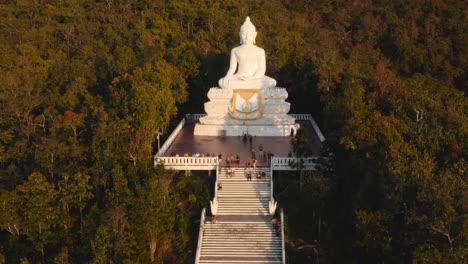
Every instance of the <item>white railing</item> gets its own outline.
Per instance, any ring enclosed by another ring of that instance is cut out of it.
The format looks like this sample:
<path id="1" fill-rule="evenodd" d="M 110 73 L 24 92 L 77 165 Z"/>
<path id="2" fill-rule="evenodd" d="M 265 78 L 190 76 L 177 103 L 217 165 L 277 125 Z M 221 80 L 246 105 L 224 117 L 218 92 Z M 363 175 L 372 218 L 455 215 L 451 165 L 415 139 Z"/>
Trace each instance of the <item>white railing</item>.
<path id="1" fill-rule="evenodd" d="M 163 145 L 158 151 L 158 152 L 155 156 L 155 157 L 159 157 L 163 155 L 167 150 L 169 147 L 173 142 L 182 129 L 186 122 L 184 117 L 184 119 L 182 119 L 174 130 L 171 134 L 167 139 Z"/>
<path id="2" fill-rule="evenodd" d="M 322 133 L 320 129 L 316 123 L 315 120 L 311 114 L 290 114 L 290 116 L 298 120 L 309 120 L 315 131 L 320 140 L 320 142 L 324 142 L 325 140 L 325 138 Z"/>
<path id="3" fill-rule="evenodd" d="M 325 138 L 322 133 L 320 129 L 313 118 L 311 119 L 310 120 L 310 121 L 316 133 L 320 140 L 320 142 L 324 142 L 325 140 Z"/>
<path id="4" fill-rule="evenodd" d="M 155 157 L 155 166 L 159 164 L 163 164 L 166 169 L 181 170 L 215 170 L 218 163 L 218 157 Z"/>
<path id="5" fill-rule="evenodd" d="M 206 114 L 186 114 L 185 118 L 188 120 L 197 120 L 201 118 L 206 116 Z"/>
<path id="6" fill-rule="evenodd" d="M 205 220 L 206 213 L 206 209 L 204 208 L 202 209 L 201 218 L 199 232 L 198 242 L 197 246 L 196 257 L 195 263 L 198 264 L 200 259 L 201 253 L 201 249 L 203 237 Z"/>
<path id="7" fill-rule="evenodd" d="M 155 157 L 155 166 L 159 164 L 164 165 L 166 169 L 179 170 L 218 170 L 217 166 L 218 164 L 218 157 Z M 301 158 L 279 157 L 271 157 L 270 174 L 272 180 L 273 178 L 273 171 L 278 170 L 317 170 L 317 161 L 318 157 L 305 157 Z M 273 189 L 273 186 L 270 187 Z"/>
<path id="8" fill-rule="evenodd" d="M 220 169 L 219 162 L 219 158 L 218 161 L 216 165 L 216 176 L 215 185 L 214 198 L 212 199 L 217 198 L 218 188 L 218 182 L 219 174 L 218 174 Z"/>
<path id="9" fill-rule="evenodd" d="M 286 263 L 285 244 L 284 226 L 284 213 L 282 208 L 281 210 L 280 218 L 281 230 L 281 234 L 282 258 L 282 263 L 284 264 Z"/>
<path id="10" fill-rule="evenodd" d="M 273 169 L 271 161 L 270 163 L 270 201 L 273 201 L 273 189 L 274 191 L 273 186 Z"/>
<path id="11" fill-rule="evenodd" d="M 271 160 L 271 169 L 274 170 L 317 170 L 317 165 L 318 165 L 317 161 L 318 157 L 304 157 L 300 158 L 294 157 L 272 157 Z"/>
<path id="12" fill-rule="evenodd" d="M 312 115 L 310 114 L 289 114 L 289 116 L 291 116 L 296 119 L 301 120 L 309 120 L 313 119 Z"/>
<path id="13" fill-rule="evenodd" d="M 275 88 L 270 88 L 262 91 L 266 93 L 268 92 L 272 92 L 276 93 L 285 91 L 283 92 L 287 93 L 286 88 L 282 87 L 273 87 Z"/>
<path id="14" fill-rule="evenodd" d="M 155 166 L 159 164 L 163 164 L 166 169 L 181 170 L 214 170 L 219 171 L 218 164 L 218 157 L 155 157 Z M 271 179 L 273 179 L 273 171 L 278 170 L 317 170 L 317 161 L 318 157 L 305 157 L 301 158 L 291 157 L 271 157 L 270 174 Z M 273 187 L 271 184 L 271 196 L 272 194 Z"/>

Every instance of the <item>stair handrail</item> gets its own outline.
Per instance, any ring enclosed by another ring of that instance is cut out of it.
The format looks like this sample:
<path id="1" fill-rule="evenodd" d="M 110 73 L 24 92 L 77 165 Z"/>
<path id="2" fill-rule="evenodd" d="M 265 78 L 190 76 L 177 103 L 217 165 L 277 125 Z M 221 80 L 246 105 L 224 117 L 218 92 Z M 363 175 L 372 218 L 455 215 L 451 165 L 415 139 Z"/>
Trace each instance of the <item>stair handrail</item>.
<path id="1" fill-rule="evenodd" d="M 216 176 L 215 185 L 214 198 L 217 198 L 218 188 L 218 182 L 220 166 L 219 163 L 219 158 L 216 163 L 215 170 L 216 168 Z"/>
<path id="2" fill-rule="evenodd" d="M 273 164 L 270 159 L 270 201 L 273 200 Z"/>
<path id="3" fill-rule="evenodd" d="M 282 263 L 284 264 L 286 263 L 285 250 L 285 243 L 284 226 L 284 213 L 282 207 L 281 210 L 280 216 L 281 230 L 281 237 L 282 255 Z"/>
<path id="4" fill-rule="evenodd" d="M 196 258 L 195 263 L 198 264 L 200 259 L 201 253 L 201 249 L 203 237 L 205 220 L 206 213 L 206 209 L 204 207 L 202 210 L 201 217 L 199 233 L 197 248 L 196 254 Z"/>

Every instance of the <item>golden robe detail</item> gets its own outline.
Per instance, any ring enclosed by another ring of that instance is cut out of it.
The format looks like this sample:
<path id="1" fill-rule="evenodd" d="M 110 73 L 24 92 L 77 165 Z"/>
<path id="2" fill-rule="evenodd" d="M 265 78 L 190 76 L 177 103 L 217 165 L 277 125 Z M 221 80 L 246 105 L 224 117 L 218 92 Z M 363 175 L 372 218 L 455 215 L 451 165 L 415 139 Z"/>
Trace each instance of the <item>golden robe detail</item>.
<path id="1" fill-rule="evenodd" d="M 255 120 L 261 118 L 263 113 L 263 107 L 262 103 L 259 89 L 248 90 L 244 89 L 239 89 L 237 90 L 233 90 L 233 94 L 231 106 L 229 107 L 229 111 L 231 115 L 234 119 L 243 120 Z"/>

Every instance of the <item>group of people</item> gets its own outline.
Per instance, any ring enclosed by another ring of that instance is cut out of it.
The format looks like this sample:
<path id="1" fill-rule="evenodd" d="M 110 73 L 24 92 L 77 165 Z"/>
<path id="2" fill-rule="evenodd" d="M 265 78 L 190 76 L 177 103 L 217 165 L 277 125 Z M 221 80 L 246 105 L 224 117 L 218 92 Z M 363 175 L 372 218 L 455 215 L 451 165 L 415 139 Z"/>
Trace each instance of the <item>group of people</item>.
<path id="1" fill-rule="evenodd" d="M 190 155 L 193 157 L 216 157 L 215 153 L 214 152 L 210 153 L 209 152 L 205 153 L 201 153 L 197 152 Z M 171 156 L 174 157 L 180 157 L 179 153 L 173 152 L 171 152 Z M 185 152 L 183 155 L 183 157 L 190 157 L 190 156 L 189 152 Z"/>
<path id="2" fill-rule="evenodd" d="M 261 143 L 259 146 L 260 154 L 260 155 L 261 156 L 257 157 L 257 153 L 255 149 L 252 149 L 251 152 L 250 156 L 249 156 L 244 164 L 244 168 L 251 168 L 256 169 L 257 166 L 259 162 L 260 161 L 258 160 L 263 158 L 263 164 L 265 165 L 269 165 L 271 160 L 271 159 L 274 155 L 272 152 L 268 151 L 263 151 L 263 146 Z M 233 154 L 230 154 L 226 156 L 225 161 L 226 166 L 238 166 L 241 162 L 240 157 L 238 154 L 234 156 Z"/>
<path id="3" fill-rule="evenodd" d="M 262 172 L 259 171 L 257 172 L 255 178 L 256 176 L 257 181 L 260 180 L 265 181 L 266 179 L 266 174 L 263 170 Z M 245 174 L 247 181 L 252 181 L 252 172 L 250 171 L 246 171 Z"/>
<path id="4" fill-rule="evenodd" d="M 225 161 L 227 166 L 230 166 L 232 164 L 240 164 L 240 156 L 238 154 L 234 156 L 233 154 L 229 154 L 228 156 L 227 154 Z"/>
<path id="5" fill-rule="evenodd" d="M 246 162 L 244 166 L 244 170 L 245 169 L 251 168 L 256 169 L 258 162 L 258 160 L 254 158 L 248 157 Z"/>

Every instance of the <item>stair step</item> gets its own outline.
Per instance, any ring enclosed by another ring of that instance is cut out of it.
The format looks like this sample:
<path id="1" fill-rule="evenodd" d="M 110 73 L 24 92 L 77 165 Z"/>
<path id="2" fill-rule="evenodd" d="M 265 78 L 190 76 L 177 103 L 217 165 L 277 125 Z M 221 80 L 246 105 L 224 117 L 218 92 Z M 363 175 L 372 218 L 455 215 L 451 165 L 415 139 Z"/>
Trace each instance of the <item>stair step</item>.
<path id="1" fill-rule="evenodd" d="M 227 173 L 227 168 L 223 167 L 218 174 L 218 181 L 223 187 L 217 191 L 219 221 L 215 225 L 208 219 L 204 222 L 200 253 L 200 263 L 215 264 L 215 263 L 234 264 L 282 263 L 282 249 L 281 238 L 277 236 L 269 216 L 269 202 L 271 198 L 271 184 L 270 167 L 245 170 L 243 167 L 233 168 L 233 174 L 230 178 Z M 264 171 L 267 179 L 257 180 L 255 175 Z M 252 175 L 252 181 L 247 181 L 246 176 L 247 171 Z"/>

